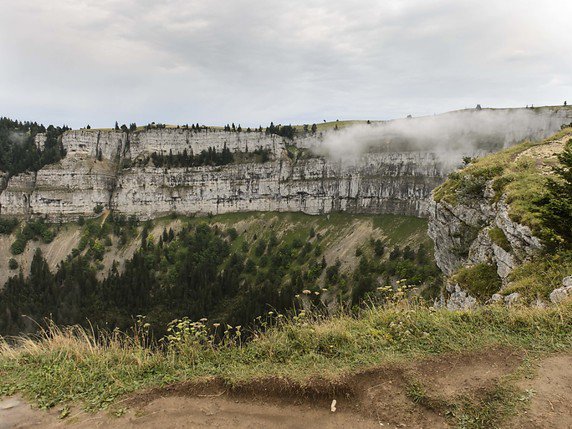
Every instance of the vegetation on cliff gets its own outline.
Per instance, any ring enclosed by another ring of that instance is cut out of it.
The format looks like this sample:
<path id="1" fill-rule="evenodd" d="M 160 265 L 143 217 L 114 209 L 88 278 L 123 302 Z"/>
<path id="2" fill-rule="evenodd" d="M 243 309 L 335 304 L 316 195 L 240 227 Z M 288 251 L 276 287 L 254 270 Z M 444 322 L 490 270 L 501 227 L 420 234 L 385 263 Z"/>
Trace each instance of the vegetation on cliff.
<path id="1" fill-rule="evenodd" d="M 465 168 L 451 174 L 446 182 L 434 191 L 434 200 L 455 206 L 477 207 L 482 204 L 492 207 L 499 202 L 508 205 L 508 215 L 512 221 L 530 228 L 532 234 L 540 239 L 544 247 L 543 251 L 532 257 L 527 257 L 525 263 L 510 272 L 503 294 L 518 292 L 528 302 L 538 299 L 546 300 L 552 290 L 562 286 L 562 278 L 572 273 L 572 128 L 564 128 L 561 132 L 541 142 L 526 142 L 497 153 L 470 162 Z M 476 271 L 478 267 L 464 267 L 453 280 L 474 278 L 472 282 L 465 282 L 465 289 L 471 291 L 486 291 L 490 298 L 491 288 L 483 287 L 481 275 L 469 276 L 470 272 Z M 512 252 L 511 244 L 502 229 L 493 224 L 488 231 L 488 235 L 494 244 L 507 252 Z M 488 283 L 498 285 L 498 279 Z M 515 249 L 522 254 L 525 249 Z"/>
<path id="2" fill-rule="evenodd" d="M 572 235 L 571 230 L 572 226 L 572 128 L 565 128 L 559 133 L 541 142 L 525 142 L 495 154 L 473 160 L 463 169 L 450 174 L 447 181 L 434 191 L 434 199 L 438 202 L 443 201 L 453 205 L 465 203 L 469 205 L 476 200 L 485 199 L 485 191 L 488 183 L 494 193 L 493 202 L 499 201 L 503 195 L 509 207 L 509 213 L 512 220 L 529 227 L 548 244 L 554 246 L 570 246 Z M 556 156 L 552 156 L 554 151 L 549 148 L 553 145 L 561 145 L 564 140 L 564 150 Z"/>
<path id="3" fill-rule="evenodd" d="M 22 122 L 9 119 L 1 116 L 0 121 L 0 171 L 6 172 L 11 176 L 27 171 L 36 171 L 46 165 L 59 161 L 65 154 L 60 138 L 62 134 L 71 128 L 66 126 L 60 127 L 55 127 L 51 125 L 47 127 L 33 122 Z M 35 138 L 38 133 L 46 133 L 46 139 L 43 148 L 38 148 L 35 142 Z"/>

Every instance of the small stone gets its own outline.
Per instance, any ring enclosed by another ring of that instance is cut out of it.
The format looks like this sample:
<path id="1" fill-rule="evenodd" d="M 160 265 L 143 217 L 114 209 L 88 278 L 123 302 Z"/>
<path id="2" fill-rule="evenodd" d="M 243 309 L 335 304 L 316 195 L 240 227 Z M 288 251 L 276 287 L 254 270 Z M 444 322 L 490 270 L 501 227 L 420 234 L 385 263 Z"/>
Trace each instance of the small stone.
<path id="1" fill-rule="evenodd" d="M 514 305 L 520 301 L 521 294 L 517 292 L 516 292 L 506 296 L 504 299 L 505 304 L 509 307 L 513 306 Z"/>
<path id="2" fill-rule="evenodd" d="M 569 287 L 564 287 L 558 288 L 554 290 L 550 293 L 550 300 L 551 302 L 556 304 L 560 303 L 565 300 L 570 296 L 572 296 L 572 286 L 567 286 Z"/>
<path id="3" fill-rule="evenodd" d="M 336 412 L 336 406 L 337 402 L 336 399 L 334 399 L 331 404 L 331 412 Z"/>

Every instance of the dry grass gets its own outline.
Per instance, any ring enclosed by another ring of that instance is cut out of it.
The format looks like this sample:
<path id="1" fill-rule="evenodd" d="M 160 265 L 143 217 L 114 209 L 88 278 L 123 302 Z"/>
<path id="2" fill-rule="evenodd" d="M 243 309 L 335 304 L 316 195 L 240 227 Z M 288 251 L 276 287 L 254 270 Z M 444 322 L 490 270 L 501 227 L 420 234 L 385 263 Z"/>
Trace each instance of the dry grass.
<path id="1" fill-rule="evenodd" d="M 87 410 L 106 408 L 120 396 L 139 389 L 179 381 L 197 380 L 206 377 L 216 377 L 231 385 L 262 377 L 283 377 L 303 384 L 314 377 L 334 379 L 348 373 L 395 361 L 408 361 L 432 355 L 503 346 L 534 352 L 572 349 L 572 301 L 561 306 L 547 309 L 515 308 L 511 309 L 486 307 L 466 312 L 451 312 L 401 303 L 384 307 L 372 306 L 357 316 L 346 314 L 330 318 L 302 314 L 286 321 L 268 321 L 267 330 L 254 332 L 254 340 L 243 344 L 235 326 L 230 329 L 224 342 L 217 344 L 210 343 L 208 335 L 191 335 L 163 347 L 151 346 L 145 330 L 137 329 L 129 335 L 117 332 L 96 332 L 77 327 L 59 328 L 52 326 L 36 338 L 25 337 L 0 341 L 0 394 L 12 394 L 19 392 L 46 408 L 62 403 L 81 402 Z"/>

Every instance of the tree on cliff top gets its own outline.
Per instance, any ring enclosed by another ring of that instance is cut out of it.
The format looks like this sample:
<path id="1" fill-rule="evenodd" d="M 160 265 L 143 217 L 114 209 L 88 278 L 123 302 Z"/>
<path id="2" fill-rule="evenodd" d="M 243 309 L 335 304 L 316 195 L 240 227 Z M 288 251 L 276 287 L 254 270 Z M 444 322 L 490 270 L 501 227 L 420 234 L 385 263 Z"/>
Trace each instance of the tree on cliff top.
<path id="1" fill-rule="evenodd" d="M 565 150 L 557 156 L 561 164 L 553 169 L 557 178 L 550 178 L 547 183 L 548 193 L 538 202 L 540 203 L 543 222 L 546 228 L 547 241 L 550 247 L 563 247 L 568 248 L 572 247 L 572 139 L 570 139 L 566 145 Z"/>

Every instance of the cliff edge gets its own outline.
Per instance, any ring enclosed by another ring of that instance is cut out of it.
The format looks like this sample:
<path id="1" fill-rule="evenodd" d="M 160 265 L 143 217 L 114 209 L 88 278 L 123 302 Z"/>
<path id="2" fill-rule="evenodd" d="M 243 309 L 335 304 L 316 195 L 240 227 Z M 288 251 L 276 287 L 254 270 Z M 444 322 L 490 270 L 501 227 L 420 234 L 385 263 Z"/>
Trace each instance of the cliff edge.
<path id="1" fill-rule="evenodd" d="M 562 164 L 563 154 L 572 140 L 572 127 L 538 143 L 526 142 L 492 155 L 472 161 L 464 168 L 450 174 L 448 179 L 434 191 L 429 214 L 429 234 L 434 241 L 436 262 L 448 278 L 446 302 L 449 308 L 473 306 L 478 302 L 504 301 L 507 305 L 519 301 L 534 302 L 541 305 L 550 298 L 551 292 L 561 287 L 564 279 L 572 273 L 572 264 L 566 238 L 551 228 L 546 218 L 554 214 L 547 205 L 552 200 L 550 183 L 561 183 L 558 172 L 565 168 Z"/>

